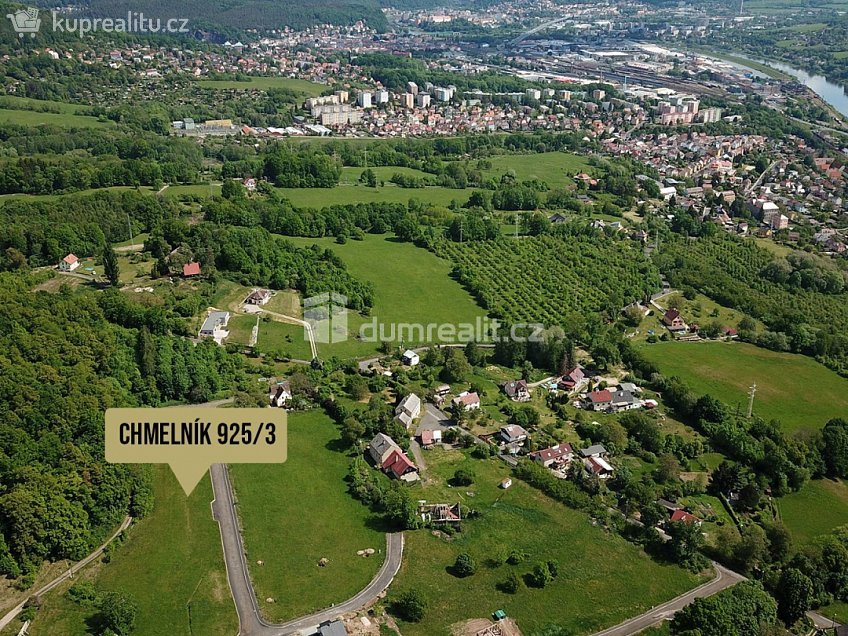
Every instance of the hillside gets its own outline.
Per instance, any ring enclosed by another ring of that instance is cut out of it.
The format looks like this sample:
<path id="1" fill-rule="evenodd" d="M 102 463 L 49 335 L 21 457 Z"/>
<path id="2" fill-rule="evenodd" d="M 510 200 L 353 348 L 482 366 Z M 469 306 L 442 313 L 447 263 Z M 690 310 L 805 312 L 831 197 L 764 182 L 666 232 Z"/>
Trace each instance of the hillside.
<path id="1" fill-rule="evenodd" d="M 187 0 L 176 5 L 166 0 L 74 0 L 68 5 L 78 5 L 85 8 L 85 14 L 95 17 L 124 17 L 130 11 L 154 18 L 187 18 L 192 31 L 214 31 L 220 34 L 231 34 L 254 29 L 263 30 L 280 29 L 287 26 L 296 29 L 301 29 L 317 24 L 328 23 L 348 25 L 361 20 L 380 31 L 385 30 L 386 22 L 376 0 L 311 0 L 307 3 L 291 3 L 268 0 Z M 41 0 L 35 3 L 44 6 L 52 6 L 56 4 Z"/>

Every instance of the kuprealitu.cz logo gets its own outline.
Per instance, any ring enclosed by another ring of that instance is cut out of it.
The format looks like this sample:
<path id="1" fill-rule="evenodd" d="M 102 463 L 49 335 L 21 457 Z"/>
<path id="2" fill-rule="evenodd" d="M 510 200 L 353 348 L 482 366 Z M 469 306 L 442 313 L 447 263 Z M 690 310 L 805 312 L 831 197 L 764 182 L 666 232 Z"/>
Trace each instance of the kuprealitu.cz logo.
<path id="1" fill-rule="evenodd" d="M 126 17 L 99 17 L 95 18 L 85 17 L 67 17 L 55 11 L 50 11 L 52 31 L 56 33 L 73 33 L 83 37 L 92 32 L 149 34 L 182 34 L 190 32 L 187 18 L 173 18 L 165 19 L 148 17 L 141 12 L 127 12 Z M 42 21 L 37 8 L 29 7 L 6 15 L 11 22 L 14 31 L 21 39 L 28 35 L 33 39 L 40 30 Z"/>

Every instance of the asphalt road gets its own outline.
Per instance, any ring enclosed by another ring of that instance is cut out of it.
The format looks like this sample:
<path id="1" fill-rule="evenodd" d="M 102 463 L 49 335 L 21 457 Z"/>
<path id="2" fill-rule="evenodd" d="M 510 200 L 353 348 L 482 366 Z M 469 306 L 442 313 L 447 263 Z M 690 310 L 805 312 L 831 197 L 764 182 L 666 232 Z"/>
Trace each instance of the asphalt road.
<path id="1" fill-rule="evenodd" d="M 745 579 L 746 578 L 714 562 L 712 562 L 717 574 L 714 579 L 696 588 L 661 605 L 655 607 L 639 616 L 632 618 L 618 625 L 596 633 L 592 636 L 632 636 L 663 620 L 670 618 L 677 612 L 697 598 L 707 597 L 728 588 Z"/>
<path id="2" fill-rule="evenodd" d="M 302 632 L 310 633 L 310 629 L 325 621 L 333 619 L 342 614 L 358 610 L 375 600 L 389 585 L 400 568 L 404 543 L 402 533 L 387 534 L 386 556 L 383 565 L 373 580 L 355 596 L 342 603 L 310 615 L 281 624 L 272 624 L 263 619 L 259 610 L 250 578 L 231 487 L 226 466 L 222 464 L 213 464 L 210 470 L 214 496 L 212 507 L 213 517 L 219 524 L 228 580 L 239 619 L 239 636 L 281 636 Z"/>

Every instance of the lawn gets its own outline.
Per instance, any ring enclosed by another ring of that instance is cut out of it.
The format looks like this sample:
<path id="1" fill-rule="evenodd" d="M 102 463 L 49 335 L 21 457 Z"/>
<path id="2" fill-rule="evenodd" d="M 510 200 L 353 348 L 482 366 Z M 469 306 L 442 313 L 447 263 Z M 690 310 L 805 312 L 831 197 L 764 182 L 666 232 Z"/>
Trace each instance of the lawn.
<path id="1" fill-rule="evenodd" d="M 312 356 L 309 344 L 305 337 L 304 328 L 300 325 L 285 323 L 274 320 L 268 321 L 261 319 L 256 347 L 259 352 L 269 352 L 285 357 L 303 360 L 311 360 Z M 324 348 L 319 343 L 318 347 L 319 355 L 324 355 Z"/>
<path id="2" fill-rule="evenodd" d="M 848 523 L 848 486 L 844 482 L 827 480 L 814 480 L 805 485 L 802 490 L 780 498 L 778 504 L 782 520 L 791 531 L 796 542 L 801 544 L 808 543 L 816 537 L 828 533 L 837 527 Z"/>
<path id="3" fill-rule="evenodd" d="M 734 408 L 738 407 L 744 411 L 747 406 L 747 392 L 753 383 L 758 384 L 753 412 L 767 420 L 779 419 L 786 431 L 821 428 L 830 419 L 848 413 L 848 381 L 811 359 L 801 355 L 775 352 L 743 343 L 708 342 L 692 343 L 667 342 L 644 346 L 642 350 L 647 357 L 658 365 L 665 376 L 680 376 L 697 394 L 708 393 Z"/>
<path id="4" fill-rule="evenodd" d="M 290 201 L 296 207 L 305 207 L 320 208 L 333 205 L 379 202 L 384 203 L 401 203 L 406 205 L 412 199 L 438 206 L 448 206 L 453 199 L 464 204 L 472 194 L 472 189 L 453 189 L 436 186 L 421 188 L 402 188 L 388 183 L 382 187 L 372 188 L 360 184 L 352 185 L 343 183 L 333 188 L 276 188 L 277 193 Z"/>
<path id="5" fill-rule="evenodd" d="M 185 636 L 195 634 L 230 636 L 238 630 L 237 618 L 226 578 L 218 526 L 211 517 L 210 503 L 212 499 L 211 482 L 205 477 L 188 498 L 167 466 L 156 466 L 155 471 L 156 502 L 154 512 L 130 530 L 128 539 L 115 554 L 110 563 L 79 576 L 76 580 L 93 576 L 95 585 L 102 590 L 119 590 L 133 595 L 139 608 L 134 636 L 158 636 L 162 634 Z M 75 604 L 64 595 L 46 595 L 44 604 L 30 630 L 31 636 L 78 635 L 90 633 L 86 621 L 94 612 Z"/>
<path id="6" fill-rule="evenodd" d="M 492 168 L 484 172 L 485 176 L 499 178 L 509 170 L 513 171 L 518 181 L 533 179 L 544 181 L 552 188 L 563 187 L 574 183 L 574 175 L 581 172 L 591 173 L 594 171 L 584 157 L 564 152 L 549 152 L 525 155 L 503 155 L 490 157 Z"/>
<path id="7" fill-rule="evenodd" d="M 235 343 L 243 345 L 248 345 L 251 336 L 252 330 L 257 320 L 257 316 L 243 315 L 233 315 L 228 322 L 227 327 L 229 334 L 227 341 L 229 343 Z"/>
<path id="8" fill-rule="evenodd" d="M 369 318 L 356 315 L 349 315 L 349 328 L 354 336 L 358 332 L 361 324 L 376 320 L 389 340 L 392 333 L 392 326 L 399 323 L 428 325 L 472 323 L 486 314 L 459 284 L 450 277 L 451 264 L 428 251 L 408 243 L 399 242 L 385 235 L 367 235 L 364 241 L 350 241 L 340 246 L 332 238 L 316 239 L 292 238 L 293 243 L 301 246 L 315 244 L 332 249 L 345 263 L 351 274 L 359 280 L 371 282 L 374 287 L 374 305 Z M 319 351 L 341 356 L 354 355 L 367 349 L 374 350 L 377 345 L 350 340 L 345 343 L 319 346 Z"/>
<path id="9" fill-rule="evenodd" d="M 425 454 L 428 464 L 428 484 L 419 496 L 431 502 L 459 502 L 479 513 L 479 517 L 463 524 L 463 532 L 448 541 L 425 530 L 407 533 L 404 560 L 401 572 L 390 590 L 390 597 L 408 589 L 416 589 L 427 599 L 428 608 L 422 623 L 401 623 L 401 632 L 406 636 L 449 634 L 451 625 L 472 618 L 488 618 L 496 609 L 504 609 L 527 635 L 553 623 L 563 626 L 570 633 L 591 633 L 638 614 L 697 585 L 698 578 L 676 567 L 661 565 L 651 560 L 641 549 L 592 525 L 586 514 L 569 509 L 519 481 L 506 491 L 498 488 L 499 481 L 510 473 L 507 466 L 497 459 L 482 461 L 467 458 L 458 451 L 432 450 Z M 553 559 L 559 562 L 559 576 L 544 589 L 523 587 L 514 595 L 503 593 L 496 587 L 511 571 L 522 577 L 539 561 Z M 468 552 L 479 566 L 475 575 L 460 580 L 448 572 L 458 554 Z M 445 481 L 460 467 L 474 470 L 476 483 L 459 491 L 448 487 Z M 528 554 L 527 561 L 518 565 L 496 565 L 490 558 L 499 552 L 516 549 Z"/>
<path id="10" fill-rule="evenodd" d="M 378 182 L 381 180 L 388 183 L 394 174 L 401 174 L 414 177 L 425 178 L 435 176 L 413 168 L 404 167 L 384 166 L 371 168 L 377 177 Z M 359 178 L 366 168 L 356 167 L 343 167 L 340 179 L 340 183 L 357 185 L 355 184 L 359 184 Z M 417 189 L 408 189 L 413 193 Z"/>
<path id="11" fill-rule="evenodd" d="M 287 89 L 305 96 L 319 96 L 326 86 L 295 78 L 277 77 L 251 77 L 248 81 L 226 80 L 197 80 L 198 85 L 204 88 L 217 89 L 230 89 L 245 90 L 256 89 L 260 90 L 279 89 Z"/>
<path id="12" fill-rule="evenodd" d="M 313 411 L 305 414 L 295 413 L 288 418 L 288 461 L 278 465 L 238 465 L 231 467 L 242 522 L 248 561 L 262 612 L 266 619 L 277 622 L 303 615 L 350 598 L 367 585 L 382 564 L 385 541 L 385 535 L 375 528 L 369 510 L 348 494 L 345 479 L 351 459 L 335 449 L 339 433 L 334 424 L 322 411 Z M 357 556 L 356 551 L 371 548 L 382 551 L 369 558 Z M 329 560 L 327 567 L 318 567 L 321 557 Z"/>
<path id="13" fill-rule="evenodd" d="M 50 125 L 73 128 L 92 127 L 105 127 L 115 125 L 110 121 L 100 121 L 94 117 L 67 113 L 40 112 L 29 110 L 18 110 L 6 108 L 0 108 L 0 122 L 28 126 Z"/>

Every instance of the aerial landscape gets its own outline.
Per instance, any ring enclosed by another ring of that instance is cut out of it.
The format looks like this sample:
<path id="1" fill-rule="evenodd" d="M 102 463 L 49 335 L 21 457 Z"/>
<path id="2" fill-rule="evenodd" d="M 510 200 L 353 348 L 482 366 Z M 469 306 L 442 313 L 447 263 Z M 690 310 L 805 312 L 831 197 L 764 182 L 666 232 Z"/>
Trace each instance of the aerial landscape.
<path id="1" fill-rule="evenodd" d="M 0 636 L 848 636 L 848 0 L 303 0 L 1 2 L 0 51 Z"/>

